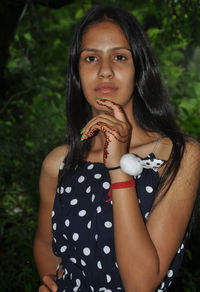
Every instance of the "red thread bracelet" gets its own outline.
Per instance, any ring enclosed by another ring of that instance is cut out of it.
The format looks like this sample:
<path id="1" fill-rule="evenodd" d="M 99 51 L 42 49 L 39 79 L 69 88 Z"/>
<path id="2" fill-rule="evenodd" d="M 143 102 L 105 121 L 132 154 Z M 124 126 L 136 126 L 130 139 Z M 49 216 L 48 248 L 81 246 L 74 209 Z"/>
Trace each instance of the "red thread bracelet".
<path id="1" fill-rule="evenodd" d="M 134 179 L 130 179 L 132 180 L 122 182 L 114 183 L 110 185 L 110 190 L 109 188 L 108 196 L 111 197 L 107 200 L 105 201 L 108 202 L 112 200 L 112 189 L 120 189 L 124 188 L 135 187 L 136 185 L 135 181 Z"/>

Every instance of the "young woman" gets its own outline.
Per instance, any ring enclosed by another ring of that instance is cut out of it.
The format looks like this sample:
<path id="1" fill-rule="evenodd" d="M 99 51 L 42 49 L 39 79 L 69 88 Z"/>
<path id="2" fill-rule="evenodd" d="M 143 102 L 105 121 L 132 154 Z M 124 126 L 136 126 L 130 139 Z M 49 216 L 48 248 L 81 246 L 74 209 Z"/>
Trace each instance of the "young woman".
<path id="1" fill-rule="evenodd" d="M 69 143 L 53 150 L 43 162 L 40 181 L 41 202 L 39 212 L 39 221 L 34 246 L 34 251 L 37 267 L 44 284 L 40 287 L 38 291 L 82 291 L 86 292 L 93 291 L 159 292 L 167 290 L 182 261 L 189 223 L 195 203 L 200 171 L 200 148 L 197 142 L 184 137 L 177 127 L 170 109 L 166 95 L 162 86 L 157 66 L 152 54 L 145 34 L 134 17 L 120 8 L 95 6 L 88 11 L 79 24 L 73 38 L 69 59 L 67 114 Z"/>

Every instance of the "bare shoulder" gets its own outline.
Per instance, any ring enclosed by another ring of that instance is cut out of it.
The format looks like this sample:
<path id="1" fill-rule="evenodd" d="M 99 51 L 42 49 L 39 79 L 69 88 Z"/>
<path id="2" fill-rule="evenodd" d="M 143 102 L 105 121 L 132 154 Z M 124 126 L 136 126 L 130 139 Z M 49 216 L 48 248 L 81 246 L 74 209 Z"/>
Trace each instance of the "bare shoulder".
<path id="1" fill-rule="evenodd" d="M 190 139 L 186 141 L 186 143 L 185 150 L 182 161 L 182 168 L 185 172 L 189 173 L 193 171 L 195 171 L 197 176 L 200 174 L 200 144 L 196 141 L 192 139 Z"/>
<path id="2" fill-rule="evenodd" d="M 196 196 L 199 183 L 200 175 L 200 144 L 196 141 L 191 138 L 187 138 L 185 142 L 185 150 L 179 167 L 178 172 L 172 186 L 170 187 L 172 196 L 171 197 L 172 199 L 177 198 L 191 198 L 192 195 L 193 199 Z M 158 157 L 164 160 L 168 160 L 171 152 L 172 147 L 172 143 L 171 143 L 169 138 L 164 138 L 160 143 L 158 149 Z M 159 173 L 162 174 L 162 168 Z M 173 193 L 176 193 L 176 196 L 173 196 Z M 167 196 L 170 198 L 170 195 Z"/>
<path id="3" fill-rule="evenodd" d="M 156 150 L 156 156 L 160 158 L 159 159 L 166 161 L 168 160 L 171 153 L 172 147 L 173 145 L 171 140 L 167 137 L 163 137 L 159 142 L 158 146 Z"/>
<path id="4" fill-rule="evenodd" d="M 196 197 L 199 184 L 200 174 L 200 146 L 198 142 L 194 140 L 190 139 L 189 138 L 186 142 L 184 154 L 182 159 L 178 173 L 173 185 L 172 188 L 177 195 L 177 198 L 182 198 L 189 199 L 193 204 Z"/>
<path id="5" fill-rule="evenodd" d="M 57 177 L 59 168 L 62 162 L 66 156 L 68 152 L 69 146 L 65 144 L 66 145 L 62 145 L 55 148 L 47 155 L 43 162 L 42 166 L 42 170 L 46 173 L 51 177 Z"/>
<path id="6" fill-rule="evenodd" d="M 197 159 L 200 159 L 200 145 L 197 141 L 192 139 L 188 139 L 188 141 L 186 143 L 186 149 L 185 149 L 186 151 L 185 152 L 186 156 L 193 156 L 191 157 L 195 156 L 194 157 L 196 156 Z"/>
<path id="7" fill-rule="evenodd" d="M 190 160 L 199 163 L 200 161 L 200 144 L 195 140 L 191 138 L 188 138 L 186 141 L 185 146 L 185 150 L 183 158 L 183 162 L 189 161 Z M 173 145 L 171 140 L 167 137 L 163 137 L 159 143 L 159 144 L 156 151 L 157 156 L 161 159 L 167 161 L 169 158 Z"/>

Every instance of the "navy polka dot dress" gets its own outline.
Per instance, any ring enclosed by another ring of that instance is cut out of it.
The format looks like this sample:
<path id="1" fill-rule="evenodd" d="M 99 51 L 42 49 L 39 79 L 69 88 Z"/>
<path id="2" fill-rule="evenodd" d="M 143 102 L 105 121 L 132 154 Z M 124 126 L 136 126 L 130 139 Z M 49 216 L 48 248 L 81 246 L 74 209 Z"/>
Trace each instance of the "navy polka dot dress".
<path id="1" fill-rule="evenodd" d="M 54 254 L 60 257 L 62 261 L 57 270 L 57 276 L 60 269 L 64 271 L 61 277 L 57 277 L 58 292 L 93 292 L 101 291 L 110 292 L 125 291 L 121 279 L 116 258 L 114 243 L 112 201 L 106 202 L 109 198 L 108 193 L 110 185 L 110 178 L 107 170 L 103 163 L 83 162 L 74 174 L 63 176 L 61 183 L 56 193 L 52 214 L 52 223 L 53 239 L 52 244 Z M 140 176 L 136 177 L 136 188 L 142 215 L 145 222 L 148 220 L 148 216 L 155 198 L 155 190 L 159 181 L 159 175 L 155 164 L 156 158 L 152 152 L 143 162 L 148 164 Z M 162 292 L 166 291 L 179 268 L 182 260 L 186 238 L 185 236 L 173 260 L 166 276 L 164 280 L 156 290 L 156 292 Z M 59 171 L 62 173 L 63 163 Z"/>

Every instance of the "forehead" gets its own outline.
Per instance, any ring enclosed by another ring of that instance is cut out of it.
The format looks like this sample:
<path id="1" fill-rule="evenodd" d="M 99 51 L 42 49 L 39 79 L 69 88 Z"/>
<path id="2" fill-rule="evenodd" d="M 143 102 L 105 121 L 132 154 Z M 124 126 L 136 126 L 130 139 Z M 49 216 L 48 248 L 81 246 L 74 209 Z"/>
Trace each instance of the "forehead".
<path id="1" fill-rule="evenodd" d="M 103 21 L 105 22 L 95 23 L 89 26 L 83 34 L 81 48 L 83 49 L 89 46 L 89 47 L 96 48 L 98 45 L 98 49 L 99 49 L 111 46 L 125 46 L 129 48 L 130 48 L 129 44 L 122 30 L 119 25 L 111 21 Z"/>

